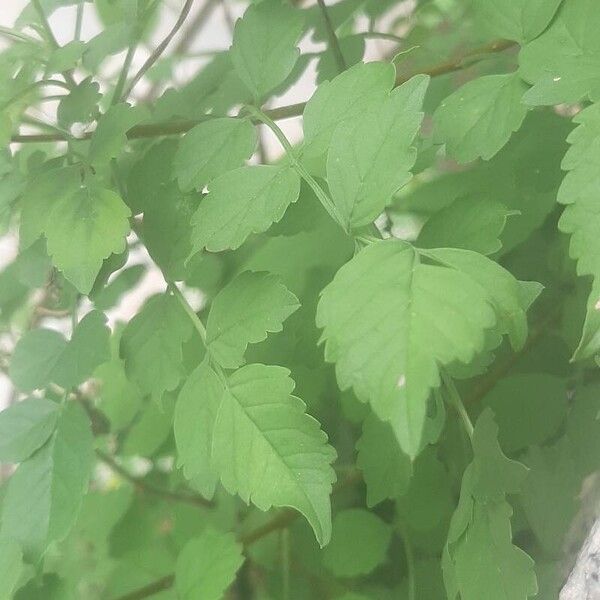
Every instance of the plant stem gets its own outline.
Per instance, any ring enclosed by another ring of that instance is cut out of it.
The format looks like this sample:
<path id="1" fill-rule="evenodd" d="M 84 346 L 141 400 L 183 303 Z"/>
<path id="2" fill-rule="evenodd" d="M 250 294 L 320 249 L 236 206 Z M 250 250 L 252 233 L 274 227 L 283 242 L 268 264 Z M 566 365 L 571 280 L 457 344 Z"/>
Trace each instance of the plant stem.
<path id="1" fill-rule="evenodd" d="M 70 90 L 70 86 L 62 81 L 49 79 L 51 80 L 42 80 L 33 82 L 20 90 L 0 106 L 0 110 L 4 110 L 24 96 L 38 87 L 49 86 L 55 86 Z"/>
<path id="2" fill-rule="evenodd" d="M 77 7 L 75 26 L 74 33 L 74 40 L 79 41 L 81 37 L 82 24 L 83 20 L 84 6 L 84 0 L 79 0 Z"/>
<path id="3" fill-rule="evenodd" d="M 137 46 L 137 41 L 134 41 L 129 45 L 119 77 L 112 96 L 111 105 L 116 104 L 121 101 L 128 74 Z"/>
<path id="4" fill-rule="evenodd" d="M 194 0 L 186 0 L 177 21 L 167 35 L 146 60 L 127 86 L 123 94 L 123 98 L 126 99 L 131 93 L 137 83 L 159 58 L 165 50 L 173 38 L 177 33 L 183 24 L 189 13 L 193 4 Z"/>
<path id="5" fill-rule="evenodd" d="M 199 334 L 205 347 L 207 346 L 206 337 L 207 339 L 206 329 L 201 320 L 190 305 L 179 289 L 174 283 L 170 283 L 169 288 L 184 310 L 191 320 L 195 328 Z"/>
<path id="6" fill-rule="evenodd" d="M 408 592 L 408 600 L 416 600 L 416 590 L 415 567 L 414 552 L 406 528 L 403 524 L 401 527 L 401 533 L 405 554 L 407 566 Z"/>
<path id="7" fill-rule="evenodd" d="M 460 417 L 466 432 L 471 441 L 473 437 L 474 428 L 463 402 L 453 380 L 443 369 L 441 373 L 443 382 L 448 393 L 448 398 Z"/>
<path id="8" fill-rule="evenodd" d="M 332 50 L 337 66 L 339 74 L 347 69 L 346 61 L 344 57 L 334 28 L 332 23 L 324 0 L 317 0 L 322 14 L 328 38 L 330 50 Z"/>
<path id="9" fill-rule="evenodd" d="M 0 26 L 0 34 L 13 39 L 20 41 L 32 43 L 39 43 L 38 39 L 31 37 L 23 33 L 11 28 L 3 26 Z"/>
<path id="10" fill-rule="evenodd" d="M 485 58 L 491 54 L 498 53 L 517 46 L 516 42 L 497 40 L 488 44 L 469 51 L 456 58 L 455 60 L 435 65 L 427 69 L 412 72 L 403 75 L 399 75 L 396 81 L 397 86 L 407 81 L 415 75 L 421 73 L 434 77 L 453 72 L 465 68 L 465 60 L 470 60 L 469 65 Z M 127 133 L 128 139 L 133 139 L 173 135 L 178 135 L 188 131 L 204 119 L 197 120 L 187 120 L 176 122 L 161 122 L 145 125 L 138 125 L 131 128 Z M 268 110 L 263 113 L 274 121 L 296 117 L 303 113 L 306 103 L 302 102 Z M 48 142 L 64 141 L 65 137 L 55 134 L 17 134 L 12 136 L 11 143 Z M 206 115 L 206 119 L 213 118 L 220 115 Z M 89 138 L 93 134 L 89 133 L 83 139 Z"/>
<path id="11" fill-rule="evenodd" d="M 295 169 L 299 174 L 313 190 L 315 194 L 327 212 L 346 233 L 348 233 L 348 229 L 342 217 L 333 202 L 313 177 L 304 167 L 298 159 L 293 148 L 283 132 L 270 117 L 255 107 L 249 106 L 246 108 L 252 116 L 269 127 L 273 132 L 281 144 Z"/>

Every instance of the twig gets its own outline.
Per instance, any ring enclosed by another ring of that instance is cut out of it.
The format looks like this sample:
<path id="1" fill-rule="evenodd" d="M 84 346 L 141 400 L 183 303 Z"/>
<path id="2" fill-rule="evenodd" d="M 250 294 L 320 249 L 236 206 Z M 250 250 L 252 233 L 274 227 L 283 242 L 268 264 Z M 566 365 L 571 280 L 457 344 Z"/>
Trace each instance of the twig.
<path id="1" fill-rule="evenodd" d="M 216 6 L 219 0 L 207 0 L 185 29 L 179 41 L 175 46 L 172 53 L 175 56 L 183 54 L 187 51 L 203 26 L 210 16 L 213 10 Z M 150 88 L 145 98 L 153 99 L 156 94 L 160 86 L 160 82 L 155 82 Z"/>
<path id="2" fill-rule="evenodd" d="M 135 54 L 137 46 L 137 40 L 135 40 L 129 45 L 117 83 L 114 90 L 111 102 L 112 105 L 116 104 L 121 101 L 122 97 L 127 97 L 123 92 L 126 82 L 129 70 Z"/>
<path id="3" fill-rule="evenodd" d="M 340 73 L 346 70 L 347 68 L 346 62 L 344 57 L 336 34 L 332 23 L 324 0 L 317 0 L 322 14 L 329 43 L 329 46 L 334 56 L 338 69 Z"/>
<path id="4" fill-rule="evenodd" d="M 174 25 L 167 35 L 146 60 L 136 74 L 135 74 L 123 93 L 123 98 L 127 98 L 131 93 L 134 87 L 145 74 L 159 58 L 165 50 L 173 38 L 177 33 L 183 24 L 189 13 L 193 4 L 194 0 L 186 0 L 186 1 L 178 18 Z"/>
<path id="5" fill-rule="evenodd" d="M 131 483 L 140 490 L 146 493 L 169 500 L 206 508 L 214 506 L 213 502 L 207 500 L 200 496 L 180 493 L 154 486 L 143 479 L 133 475 L 115 461 L 114 458 L 100 450 L 96 450 L 97 457 L 108 466 L 116 473 Z"/>
<path id="6" fill-rule="evenodd" d="M 500 52 L 516 46 L 516 43 L 504 40 L 498 40 L 489 44 L 472 50 L 451 61 L 436 65 L 424 70 L 415 71 L 408 74 L 399 75 L 396 81 L 396 85 L 400 85 L 416 74 L 422 73 L 435 77 L 465 68 L 464 61 L 471 58 L 470 65 L 487 55 Z M 186 120 L 174 122 L 162 122 L 135 126 L 127 132 L 128 139 L 135 139 L 179 134 L 184 133 L 199 123 L 202 120 Z M 303 113 L 306 103 L 303 102 L 263 111 L 269 118 L 275 121 L 299 116 Z M 65 141 L 66 137 L 56 134 L 18 134 L 11 137 L 11 143 L 46 142 Z M 92 136 L 92 132 L 87 132 L 81 139 L 88 139 Z M 207 115 L 206 118 L 213 118 L 213 115 Z"/>

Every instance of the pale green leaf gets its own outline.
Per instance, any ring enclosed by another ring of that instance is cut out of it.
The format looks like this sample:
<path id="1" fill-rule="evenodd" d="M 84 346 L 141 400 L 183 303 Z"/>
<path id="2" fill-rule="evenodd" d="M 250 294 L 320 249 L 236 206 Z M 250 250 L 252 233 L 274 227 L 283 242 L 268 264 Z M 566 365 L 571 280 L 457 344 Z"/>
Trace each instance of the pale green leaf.
<path id="1" fill-rule="evenodd" d="M 177 597 L 183 600 L 221 600 L 228 587 L 233 583 L 236 573 L 244 561 L 241 545 L 235 541 L 233 534 L 229 533 L 223 533 L 207 528 L 200 536 L 189 540 L 179 554 L 176 566 L 175 585 L 177 592 Z"/>
<path id="2" fill-rule="evenodd" d="M 256 130 L 250 121 L 246 119 L 230 118 L 218 118 L 203 122 L 191 129 L 181 140 L 173 162 L 174 173 L 182 190 L 187 191 L 194 189 L 201 190 L 215 178 L 233 169 L 241 166 L 254 152 L 257 141 Z"/>
<path id="3" fill-rule="evenodd" d="M 2 522 L 1 533 L 16 540 L 22 547 L 25 557 L 30 561 L 36 561 L 44 552 L 50 542 L 64 539 L 77 518 L 83 496 L 86 491 L 93 464 L 93 439 L 88 419 L 82 408 L 73 402 L 69 402 L 61 410 L 54 433 L 43 447 L 22 463 L 10 480 L 2 508 Z"/>
<path id="4" fill-rule="evenodd" d="M 470 162 L 480 157 L 489 161 L 508 141 L 512 133 L 519 129 L 527 113 L 527 107 L 520 101 L 527 88 L 516 73 L 504 75 L 490 75 L 477 78 L 464 85 L 442 101 L 434 115 L 434 127 L 436 142 L 445 143 L 448 154 L 462 164 Z"/>
<path id="5" fill-rule="evenodd" d="M 212 252 L 238 248 L 251 233 L 261 233 L 267 230 L 272 223 L 280 220 L 289 204 L 297 200 L 300 189 L 300 180 L 295 170 L 286 166 L 246 166 L 227 173 L 214 180 L 209 186 L 209 194 L 201 202 L 192 219 L 193 230 L 192 235 L 193 253 L 197 252 L 205 248 Z"/>
<path id="6" fill-rule="evenodd" d="M 120 354 L 124 361 L 128 377 L 138 385 L 141 390 L 158 398 L 166 391 L 173 391 L 185 374 L 182 352 L 182 344 L 192 336 L 193 327 L 189 318 L 185 313 L 174 296 L 166 294 L 152 296 L 144 305 L 141 310 L 127 325 L 122 334 L 120 345 Z"/>
<path id="7" fill-rule="evenodd" d="M 212 498 L 218 479 L 218 475 L 211 466 L 211 452 L 213 445 L 213 433 L 214 425 L 224 391 L 224 385 L 209 365 L 204 361 L 189 375 L 178 396 L 174 417 L 174 435 L 177 446 L 178 460 L 178 466 L 182 466 L 185 477 L 193 480 L 205 497 Z"/>
<path id="8" fill-rule="evenodd" d="M 43 398 L 27 398 L 12 405 L 0 412 L 0 461 L 17 463 L 26 459 L 46 441 L 52 433 L 56 424 L 58 413 L 58 404 Z"/>
<path id="9" fill-rule="evenodd" d="M 125 103 L 112 105 L 99 119 L 97 127 L 92 136 L 88 156 L 90 164 L 100 166 L 117 157 L 127 142 L 126 132 L 135 125 L 147 119 L 150 115 L 149 111 L 141 106 L 131 106 Z"/>
<path id="10" fill-rule="evenodd" d="M 129 232 L 130 228 L 128 219 L 131 213 L 117 193 L 92 185 L 85 187 L 81 187 L 73 193 L 57 199 L 51 207 L 45 221 L 44 231 L 47 239 L 48 253 L 57 267 L 64 273 L 65 277 L 83 294 L 89 293 L 103 261 L 113 253 L 122 253 L 126 246 L 126 236 Z"/>
<path id="11" fill-rule="evenodd" d="M 98 109 L 97 105 L 102 96 L 99 91 L 100 85 L 89 77 L 83 80 L 64 97 L 60 100 L 57 110 L 57 119 L 59 124 L 64 127 L 68 128 L 75 123 L 89 123 Z"/>
<path id="12" fill-rule="evenodd" d="M 368 574 L 384 562 L 392 535 L 391 528 L 376 515 L 365 510 L 359 509 L 348 509 L 337 514 L 333 521 L 332 538 L 330 543 L 323 552 L 323 564 L 338 577 L 354 577 Z"/>
<path id="13" fill-rule="evenodd" d="M 410 459 L 400 448 L 390 425 L 381 421 L 372 414 L 363 423 L 362 435 L 357 444 L 357 466 L 362 470 L 367 490 L 367 506 L 371 507 L 387 499 L 393 499 L 406 492 L 412 475 L 412 465 Z"/>
<path id="14" fill-rule="evenodd" d="M 283 327 L 282 322 L 299 307 L 298 299 L 285 287 L 278 276 L 263 272 L 244 271 L 218 293 L 212 303 L 207 323 L 207 342 L 209 351 L 216 361 L 226 368 L 235 368 L 243 363 L 245 351 L 249 343 L 256 343 L 266 339 L 268 333 L 279 332 Z"/>
<path id="15" fill-rule="evenodd" d="M 333 201 L 349 227 L 356 228 L 372 222 L 392 200 L 393 194 L 411 179 L 410 169 L 416 160 L 416 149 L 412 145 L 423 119 L 422 105 L 429 78 L 420 74 L 394 90 L 386 97 L 376 99 L 366 107 L 359 119 L 348 119 L 338 125 L 333 133 L 327 160 L 327 178 Z"/>
<path id="16" fill-rule="evenodd" d="M 481 286 L 487 293 L 489 300 L 496 310 L 497 324 L 502 334 L 507 333 L 514 350 L 522 349 L 527 337 L 527 319 L 525 311 L 529 304 L 524 301 L 524 293 L 520 284 L 511 273 L 495 262 L 478 253 L 460 249 L 444 248 L 432 250 L 423 250 L 422 253 L 436 261 L 467 275 Z M 532 286 L 525 300 L 530 301 L 535 291 L 539 291 L 539 287 Z"/>
<path id="17" fill-rule="evenodd" d="M 337 76 L 332 80 L 321 84 L 306 105 L 304 112 L 303 124 L 305 140 L 303 152 L 310 156 L 319 156 L 327 151 L 334 131 L 339 124 L 347 120 L 355 120 L 361 117 L 367 107 L 378 101 L 383 102 L 394 85 L 395 70 L 392 64 L 379 62 L 365 64 L 360 63 Z"/>
<path id="18" fill-rule="evenodd" d="M 24 392 L 44 387 L 52 382 L 68 390 L 78 385 L 91 376 L 95 368 L 110 358 L 109 343 L 109 332 L 104 314 L 98 311 L 91 311 L 78 324 L 70 341 L 66 341 L 62 335 L 55 331 L 46 329 L 36 329 L 28 332 L 19 340 L 12 358 L 9 373 L 14 384 Z"/>
<path id="19" fill-rule="evenodd" d="M 256 101 L 261 100 L 290 74 L 299 55 L 299 50 L 296 46 L 303 29 L 304 19 L 301 12 L 283 4 L 277 0 L 265 0 L 259 4 L 251 5 L 246 11 L 242 19 L 238 20 L 235 26 L 231 51 L 231 59 L 237 74 L 252 93 Z"/>
<path id="20" fill-rule="evenodd" d="M 452 519 L 443 558 L 444 579 L 449 600 L 454 600 L 459 595 L 462 600 L 478 600 L 484 597 L 494 600 L 524 600 L 538 593 L 532 558 L 512 543 L 511 518 L 512 510 L 505 498 L 507 494 L 513 494 L 519 491 L 527 474 L 527 469 L 521 464 L 510 460 L 503 455 L 497 440 L 498 431 L 491 409 L 486 409 L 478 419 L 472 439 L 474 458 L 464 473 L 459 505 Z"/>
<path id="21" fill-rule="evenodd" d="M 231 375 L 221 401 L 213 430 L 212 463 L 226 489 L 231 493 L 237 493 L 246 502 L 251 502 L 264 511 L 273 506 L 288 506 L 297 509 L 310 523 L 320 545 L 326 545 L 331 535 L 330 493 L 335 474 L 330 465 L 337 453 L 327 443 L 327 436 L 320 429 L 318 422 L 305 413 L 305 404 L 292 394 L 294 383 L 289 376 L 289 371 L 281 367 L 252 364 L 243 367 Z"/>
<path id="22" fill-rule="evenodd" d="M 471 276 L 456 270 L 422 263 L 416 251 L 407 243 L 397 240 L 391 240 L 371 244 L 339 270 L 334 279 L 322 293 L 317 312 L 317 324 L 324 329 L 325 359 L 336 364 L 337 379 L 342 390 L 352 387 L 360 400 L 369 402 L 380 419 L 391 422 L 403 450 L 413 458 L 420 451 L 429 395 L 432 389 L 440 385 L 439 367 L 455 361 L 469 363 L 483 347 L 485 330 L 494 326 L 496 319 L 488 294 Z"/>

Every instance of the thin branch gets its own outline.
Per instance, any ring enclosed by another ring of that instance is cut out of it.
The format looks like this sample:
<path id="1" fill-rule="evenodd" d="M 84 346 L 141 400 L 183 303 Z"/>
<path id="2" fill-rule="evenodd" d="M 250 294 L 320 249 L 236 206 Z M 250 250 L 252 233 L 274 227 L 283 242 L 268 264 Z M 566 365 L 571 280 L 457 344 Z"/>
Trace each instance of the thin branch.
<path id="1" fill-rule="evenodd" d="M 137 40 L 135 40 L 129 45 L 117 83 L 113 92 L 111 103 L 113 105 L 121 101 L 122 97 L 127 97 L 123 92 L 126 82 L 129 70 L 135 54 L 137 46 Z"/>
<path id="2" fill-rule="evenodd" d="M 137 83 L 154 64 L 160 57 L 172 40 L 182 26 L 188 15 L 195 0 L 186 0 L 186 1 L 178 18 L 174 25 L 167 35 L 146 60 L 125 89 L 123 96 L 125 99 L 129 96 Z"/>
<path id="3" fill-rule="evenodd" d="M 517 46 L 515 42 L 504 40 L 497 40 L 484 46 L 472 50 L 451 61 L 436 65 L 424 70 L 420 70 L 397 76 L 396 85 L 400 85 L 415 75 L 421 73 L 434 77 L 453 72 L 465 68 L 465 61 L 469 61 L 469 66 L 485 58 L 489 55 L 503 51 Z M 202 120 L 184 120 L 173 122 L 162 122 L 151 124 L 134 126 L 127 133 L 128 139 L 134 139 L 182 134 L 186 132 Z M 298 116 L 303 113 L 306 103 L 303 102 L 263 111 L 266 115 L 274 121 L 286 119 Z M 16 134 L 11 137 L 11 143 L 48 142 L 65 141 L 66 137 L 55 134 Z M 81 139 L 87 139 L 92 136 L 92 132 L 88 132 Z M 212 118 L 217 115 L 207 115 L 206 118 Z"/>
<path id="4" fill-rule="evenodd" d="M 195 39 L 199 31 L 201 31 L 204 25 L 211 15 L 219 0 L 206 0 L 205 4 L 202 6 L 196 15 L 189 23 L 186 27 L 180 39 L 172 50 L 172 55 L 176 56 L 185 54 Z M 155 82 L 150 88 L 146 97 L 151 99 L 154 98 L 160 86 L 160 82 Z"/>
<path id="5" fill-rule="evenodd" d="M 212 502 L 207 500 L 200 496 L 180 493 L 156 487 L 149 483 L 144 479 L 133 475 L 115 461 L 114 458 L 100 450 L 95 450 L 98 458 L 124 479 L 132 483 L 135 487 L 144 492 L 164 499 L 189 504 L 200 507 L 207 508 L 214 506 Z"/>
<path id="6" fill-rule="evenodd" d="M 324 0 L 318 0 L 318 4 L 322 14 L 329 43 L 329 47 L 333 54 L 339 71 L 340 73 L 346 70 L 347 68 L 346 62 L 344 57 L 334 28 L 332 23 Z"/>

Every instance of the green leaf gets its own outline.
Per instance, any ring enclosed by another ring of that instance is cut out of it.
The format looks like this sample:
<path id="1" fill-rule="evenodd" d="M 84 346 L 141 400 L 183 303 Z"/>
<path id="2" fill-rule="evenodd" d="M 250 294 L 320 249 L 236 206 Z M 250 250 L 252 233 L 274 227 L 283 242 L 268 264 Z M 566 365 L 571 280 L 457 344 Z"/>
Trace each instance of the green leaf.
<path id="1" fill-rule="evenodd" d="M 422 263 L 416 251 L 407 243 L 397 240 L 391 240 L 371 244 L 339 270 L 334 279 L 323 291 L 317 310 L 317 324 L 324 329 L 325 357 L 328 362 L 335 362 L 338 382 L 342 391 L 352 387 L 361 401 L 370 403 L 376 415 L 384 421 L 390 421 L 403 450 L 413 458 L 420 452 L 429 395 L 432 389 L 440 385 L 439 367 L 455 361 L 469 363 L 483 347 L 485 330 L 495 325 L 496 319 L 488 294 L 474 278 L 459 271 Z M 487 259 L 481 257 L 485 267 Z"/>
<path id="2" fill-rule="evenodd" d="M 515 279 L 512 274 L 497 263 L 490 260 L 478 253 L 460 249 L 443 248 L 421 251 L 425 256 L 467 275 L 481 286 L 486 292 L 490 302 L 496 311 L 497 325 L 502 334 L 507 333 L 513 349 L 518 350 L 522 348 L 527 338 L 527 318 L 525 312 L 532 300 L 540 290 L 540 286 L 534 282 L 520 282 Z M 522 283 L 528 284 L 525 290 Z"/>
<path id="3" fill-rule="evenodd" d="M 97 292 L 93 297 L 94 306 L 99 310 L 105 311 L 110 309 L 119 304 L 122 297 L 130 291 L 134 289 L 146 272 L 145 266 L 141 264 L 137 264 L 126 268 L 121 271 L 104 287 Z"/>
<path id="4" fill-rule="evenodd" d="M 233 169 L 241 166 L 253 153 L 256 147 L 257 137 L 255 128 L 249 120 L 236 118 L 218 118 L 203 122 L 191 129 L 181 140 L 173 162 L 174 174 L 178 181 L 180 188 L 184 191 L 189 191 L 193 189 L 201 190 L 215 178 Z"/>
<path id="5" fill-rule="evenodd" d="M 65 537 L 76 520 L 92 469 L 94 457 L 93 448 L 93 439 L 87 416 L 79 405 L 69 401 L 61 410 L 54 433 L 43 447 L 22 463 L 10 480 L 2 508 L 2 524 L 0 533 L 14 539 L 22 546 L 27 561 L 38 561 L 50 542 L 59 541 Z"/>
<path id="6" fill-rule="evenodd" d="M 279 332 L 283 327 L 282 322 L 299 308 L 298 299 L 285 287 L 278 276 L 263 272 L 244 271 L 218 293 L 212 303 L 207 323 L 207 338 L 208 350 L 217 362 L 226 368 L 234 368 L 243 364 L 245 351 L 249 343 L 256 343 L 266 339 L 268 333 Z"/>
<path id="7" fill-rule="evenodd" d="M 422 104 L 430 78 L 419 75 L 394 90 L 386 97 L 378 98 L 365 107 L 360 119 L 346 120 L 337 126 L 333 133 L 327 160 L 327 178 L 333 201 L 349 227 L 356 228 L 372 222 L 392 200 L 393 194 L 411 179 L 410 169 L 416 160 L 416 148 L 411 147 L 423 119 Z"/>
<path id="8" fill-rule="evenodd" d="M 581 491 L 583 477 L 568 442 L 564 437 L 554 446 L 541 447 L 532 446 L 522 460 L 530 470 L 519 498 L 528 522 L 544 551 L 550 555 L 560 555 L 568 531 L 579 508 L 578 497 Z"/>
<path id="9" fill-rule="evenodd" d="M 474 4 L 479 25 L 492 35 L 498 37 L 522 42 L 534 39 L 548 26 L 561 3 L 563 0 L 475 0 Z"/>
<path id="10" fill-rule="evenodd" d="M 44 387 L 52 382 L 68 390 L 75 387 L 90 377 L 97 366 L 109 359 L 109 331 L 106 325 L 106 316 L 98 311 L 91 311 L 79 322 L 70 341 L 66 341 L 62 335 L 55 331 L 46 329 L 36 329 L 28 332 L 19 340 L 12 358 L 9 372 L 13 382 L 20 390 L 29 391 Z"/>
<path id="11" fill-rule="evenodd" d="M 338 577 L 353 577 L 367 575 L 384 562 L 392 535 L 391 528 L 377 516 L 365 510 L 357 509 L 350 509 L 339 512 L 334 518 L 332 530 L 332 538 L 330 543 L 323 552 L 323 564 Z"/>
<path id="12" fill-rule="evenodd" d="M 200 536 L 189 540 L 178 556 L 176 567 L 175 585 L 177 592 L 177 597 L 183 600 L 221 600 L 228 587 L 233 583 L 236 574 L 244 561 L 241 545 L 236 542 L 232 533 L 224 533 L 208 528 Z"/>
<path id="13" fill-rule="evenodd" d="M 504 75 L 491 75 L 480 77 L 469 82 L 454 92 L 441 103 L 434 115 L 435 138 L 438 143 L 445 143 L 448 154 L 461 163 L 470 162 L 480 157 L 489 161 L 508 141 L 512 133 L 519 129 L 527 113 L 527 107 L 520 101 L 527 88 L 516 73 Z"/>
<path id="14" fill-rule="evenodd" d="M 207 362 L 203 362 L 189 375 L 178 396 L 174 416 L 174 433 L 177 447 L 178 459 L 177 464 L 182 467 L 186 478 L 194 481 L 203 495 L 208 498 L 213 497 L 219 474 L 212 468 L 211 459 L 214 425 L 225 388 L 222 382 Z"/>
<path id="15" fill-rule="evenodd" d="M 56 266 L 64 273 L 65 277 L 83 294 L 89 294 L 103 261 L 113 253 L 117 254 L 123 252 L 126 246 L 126 236 L 129 232 L 130 228 L 128 219 L 131 213 L 118 194 L 110 190 L 101 188 L 92 184 L 58 198 L 53 204 L 45 220 L 44 230 L 47 240 L 48 252 Z"/>
<path id="16" fill-rule="evenodd" d="M 54 430 L 58 415 L 58 405 L 52 401 L 41 398 L 27 398 L 12 405 L 0 412 L 0 461 L 16 463 L 21 462 L 27 458 L 48 439 Z"/>
<path id="17" fill-rule="evenodd" d="M 309 156 L 318 156 L 327 152 L 335 129 L 341 122 L 357 120 L 368 107 L 378 102 L 383 103 L 394 85 L 395 70 L 392 64 L 380 62 L 360 63 L 342 73 L 330 81 L 321 84 L 306 105 L 303 118 L 304 140 L 303 153 Z"/>
<path id="18" fill-rule="evenodd" d="M 74 88 L 70 91 L 68 95 L 61 99 L 57 109 L 57 120 L 60 125 L 67 128 L 76 123 L 87 123 L 91 121 L 95 113 L 98 110 L 97 105 L 103 95 L 98 91 L 100 87 L 98 83 L 93 81 L 90 76 L 82 81 Z"/>
<path id="19" fill-rule="evenodd" d="M 600 24 L 600 17 L 593 0 L 573 0 L 564 3 L 552 25 L 539 37 L 523 48 L 519 56 L 520 76 L 534 86 L 524 94 L 524 101 L 531 105 L 550 105 L 562 103 L 574 103 L 587 98 L 593 101 L 600 99 L 600 43 L 596 32 Z"/>
<path id="20" fill-rule="evenodd" d="M 367 506 L 371 507 L 387 499 L 393 499 L 406 492 L 412 473 L 412 465 L 410 459 L 400 448 L 390 425 L 381 421 L 372 414 L 363 423 L 362 435 L 357 444 L 358 455 L 357 460 L 357 466 L 362 470 L 367 489 Z"/>
<path id="21" fill-rule="evenodd" d="M 205 248 L 212 252 L 238 248 L 251 233 L 261 233 L 267 230 L 272 223 L 280 220 L 289 204 L 297 200 L 300 189 L 300 180 L 295 170 L 286 166 L 246 166 L 227 173 L 216 179 L 210 184 L 208 197 L 204 198 L 192 218 L 193 230 L 192 234 L 193 254 Z"/>
<path id="22" fill-rule="evenodd" d="M 567 173 L 558 191 L 558 201 L 566 206 L 559 221 L 559 230 L 570 235 L 569 255 L 577 261 L 577 274 L 582 275 L 591 275 L 595 278 L 593 288 L 588 302 L 587 317 L 581 342 L 574 355 L 574 359 L 586 359 L 597 353 L 600 348 L 598 333 L 600 325 L 596 316 L 599 298 L 598 289 L 600 278 L 600 244 L 597 233 L 600 222 L 600 216 L 597 210 L 597 195 L 596 190 L 600 180 L 595 164 L 600 157 L 600 103 L 588 107 L 573 118 L 579 126 L 566 138 L 571 145 L 565 156 L 561 166 Z"/>
<path id="23" fill-rule="evenodd" d="M 494 200 L 488 201 L 482 198 L 470 197 L 464 197 L 456 200 L 448 206 L 433 214 L 426 222 L 419 234 L 418 245 L 425 248 L 442 247 L 449 247 L 466 249 L 486 255 L 492 254 L 500 250 L 502 246 L 500 236 L 506 224 L 508 216 L 515 213 Z"/>
<path id="24" fill-rule="evenodd" d="M 174 390 L 185 374 L 182 351 L 182 344 L 192 336 L 193 327 L 189 318 L 185 313 L 174 296 L 167 294 L 160 294 L 150 298 L 127 325 L 122 334 L 120 346 L 120 355 L 124 359 L 127 376 L 139 386 L 140 390 L 159 399 L 164 392 Z"/>
<path id="25" fill-rule="evenodd" d="M 125 103 L 121 103 L 112 106 L 99 118 L 97 127 L 93 134 L 91 139 L 88 158 L 91 165 L 100 166 L 109 162 L 111 158 L 116 158 L 120 153 L 127 142 L 126 132 L 135 125 L 147 119 L 150 115 L 148 110 L 141 106 L 131 106 Z"/>
<path id="26" fill-rule="evenodd" d="M 10 365 L 9 374 L 14 385 L 19 389 L 26 392 L 45 387 L 52 379 L 52 374 L 61 355 L 67 347 L 67 343 L 63 336 L 56 331 L 45 329 L 34 329 L 21 337 L 15 348 Z"/>
<path id="27" fill-rule="evenodd" d="M 511 376 L 500 380 L 484 398 L 482 404 L 493 409 L 499 428 L 499 441 L 503 450 L 510 454 L 534 445 L 542 444 L 556 433 L 566 418 L 567 410 L 567 389 L 564 381 L 551 375 L 533 373 Z"/>
<path id="28" fill-rule="evenodd" d="M 251 5 L 246 11 L 242 19 L 238 20 L 235 26 L 231 51 L 231 59 L 235 69 L 240 78 L 252 93 L 256 102 L 260 101 L 272 90 L 286 79 L 291 72 L 299 55 L 299 50 L 296 45 L 303 30 L 304 20 L 302 13 L 275 0 L 266 0 L 258 4 Z"/>
<path id="29" fill-rule="evenodd" d="M 24 567 L 23 556 L 20 546 L 12 539 L 5 537 L 0 537 L 0 599 L 7 600 L 14 598 L 14 592 L 15 592 Z"/>
<path id="30" fill-rule="evenodd" d="M 330 494 L 335 475 L 330 465 L 337 453 L 327 443 L 327 436 L 321 431 L 317 421 L 305 414 L 305 404 L 298 398 L 291 395 L 294 385 L 288 370 L 281 367 L 253 364 L 242 367 L 228 378 L 226 390 L 221 399 L 212 434 L 212 465 L 219 474 L 223 486 L 231 493 L 237 493 L 246 502 L 251 502 L 264 511 L 273 506 L 287 506 L 296 508 L 309 522 L 321 547 L 328 543 L 331 534 Z"/>
<path id="31" fill-rule="evenodd" d="M 54 167 L 43 171 L 29 181 L 23 194 L 19 234 L 20 248 L 25 249 L 32 245 L 44 232 L 48 215 L 54 205 L 61 199 L 70 197 L 79 189 L 81 178 L 80 170 L 76 167 Z"/>
<path id="32" fill-rule="evenodd" d="M 73 69 L 77 64 L 81 58 L 86 48 L 85 42 L 74 40 L 61 47 L 55 49 L 51 53 L 46 66 L 46 74 L 52 74 L 59 73 L 63 71 L 67 71 Z"/>
<path id="33" fill-rule="evenodd" d="M 510 520 L 512 509 L 505 499 L 506 494 L 513 494 L 519 491 L 527 474 L 527 470 L 522 464 L 509 460 L 502 454 L 497 439 L 498 429 L 494 422 L 492 410 L 486 409 L 478 419 L 472 439 L 474 458 L 464 474 L 459 505 L 452 519 L 443 558 L 444 579 L 449 600 L 453 600 L 460 594 L 461 600 L 477 600 L 484 597 L 493 600 L 523 600 L 538 593 L 532 559 L 524 552 L 513 544 Z"/>

